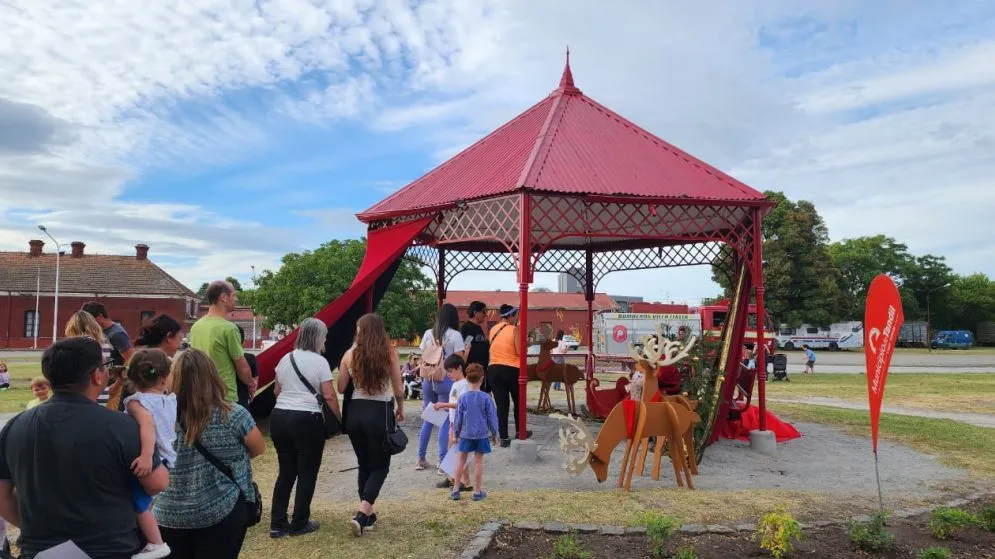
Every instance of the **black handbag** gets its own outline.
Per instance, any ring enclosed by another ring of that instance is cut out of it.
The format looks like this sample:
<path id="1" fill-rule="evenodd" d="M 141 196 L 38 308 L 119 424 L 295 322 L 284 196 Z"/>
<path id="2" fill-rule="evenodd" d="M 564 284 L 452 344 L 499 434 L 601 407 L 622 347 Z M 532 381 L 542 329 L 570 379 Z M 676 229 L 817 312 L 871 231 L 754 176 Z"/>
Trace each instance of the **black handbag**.
<path id="1" fill-rule="evenodd" d="M 249 501 L 241 487 L 235 479 L 232 469 L 221 461 L 205 448 L 201 445 L 199 441 L 195 441 L 193 446 L 217 469 L 232 481 L 238 488 L 246 509 L 247 518 L 246 519 L 248 528 L 254 526 L 261 521 L 263 509 L 262 496 L 256 483 L 251 481 L 252 487 L 256 497 L 256 501 Z"/>
<path id="2" fill-rule="evenodd" d="M 385 405 L 385 420 L 386 436 L 383 443 L 383 450 L 390 455 L 395 455 L 404 451 L 408 443 L 408 438 L 404 431 L 395 423 L 393 431 L 390 426 L 390 412 L 392 407 L 389 403 Z"/>
<path id="3" fill-rule="evenodd" d="M 294 358 L 293 353 L 289 353 L 290 359 L 293 368 L 300 380 L 308 389 L 316 399 L 322 412 L 326 438 L 332 437 L 338 434 L 342 431 L 342 424 L 334 412 L 328 405 L 323 396 L 315 390 L 302 374 L 299 369 Z"/>

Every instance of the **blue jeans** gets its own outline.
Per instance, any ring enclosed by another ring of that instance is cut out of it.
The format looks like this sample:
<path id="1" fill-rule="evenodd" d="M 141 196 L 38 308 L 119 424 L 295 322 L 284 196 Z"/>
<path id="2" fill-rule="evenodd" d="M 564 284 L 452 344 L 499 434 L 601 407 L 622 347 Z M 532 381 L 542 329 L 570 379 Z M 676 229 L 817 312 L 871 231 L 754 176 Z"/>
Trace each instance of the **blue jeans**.
<path id="1" fill-rule="evenodd" d="M 427 381 L 423 382 L 423 409 L 429 405 L 439 402 L 448 403 L 452 382 L 448 377 L 438 382 Z M 434 427 L 432 423 L 424 421 L 420 430 L 419 435 L 418 458 L 424 460 L 431 435 Z M 438 440 L 439 450 L 439 462 L 441 463 L 445 456 L 448 449 L 448 444 L 450 424 L 448 418 L 440 428 Z"/>

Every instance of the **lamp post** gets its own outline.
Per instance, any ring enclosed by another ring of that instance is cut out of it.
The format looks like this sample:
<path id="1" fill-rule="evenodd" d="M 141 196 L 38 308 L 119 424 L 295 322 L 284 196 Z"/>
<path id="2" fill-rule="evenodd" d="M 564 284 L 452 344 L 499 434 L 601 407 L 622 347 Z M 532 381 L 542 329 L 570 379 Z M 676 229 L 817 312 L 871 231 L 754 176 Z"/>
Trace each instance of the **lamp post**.
<path id="1" fill-rule="evenodd" d="M 34 312 L 33 329 L 33 350 L 38 348 L 39 322 L 40 284 L 40 264 L 37 269 L 36 284 L 36 300 Z"/>
<path id="2" fill-rule="evenodd" d="M 39 225 L 38 228 L 48 236 L 56 246 L 56 273 L 54 295 L 53 329 L 52 339 L 54 344 L 57 340 L 58 316 L 59 289 L 60 269 L 60 250 L 61 246 L 58 242 L 48 231 L 44 225 Z"/>
<path id="3" fill-rule="evenodd" d="M 255 297 L 253 297 L 252 306 L 253 326 L 252 341 L 253 349 L 257 349 L 257 328 L 255 308 Z M 253 287 L 254 293 L 257 288 L 256 281 L 255 266 L 251 264 Z"/>
<path id="4" fill-rule="evenodd" d="M 940 286 L 934 288 L 927 291 L 926 299 L 927 303 L 927 340 L 928 352 L 932 352 L 932 339 L 930 334 L 931 320 L 931 308 L 930 310 L 931 303 L 930 298 L 932 293 L 936 291 L 950 286 L 950 282 L 948 282 Z"/>

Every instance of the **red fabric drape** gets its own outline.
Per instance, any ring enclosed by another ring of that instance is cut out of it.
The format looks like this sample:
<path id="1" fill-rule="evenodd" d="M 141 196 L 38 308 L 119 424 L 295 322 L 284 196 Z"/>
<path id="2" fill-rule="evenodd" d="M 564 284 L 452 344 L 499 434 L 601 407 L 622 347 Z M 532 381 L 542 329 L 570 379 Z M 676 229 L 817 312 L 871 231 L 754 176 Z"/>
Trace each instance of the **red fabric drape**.
<path id="1" fill-rule="evenodd" d="M 759 429 L 760 423 L 759 408 L 752 405 L 742 412 L 739 419 L 726 422 L 720 434 L 721 438 L 748 441 L 750 431 Z M 766 414 L 766 429 L 774 432 L 778 443 L 795 439 L 801 437 L 801 433 L 791 424 L 780 420 L 775 414 L 768 410 Z"/>
<path id="2" fill-rule="evenodd" d="M 333 324 L 374 285 L 376 281 L 403 253 L 417 236 L 433 218 L 427 217 L 421 219 L 370 232 L 368 236 L 366 255 L 354 280 L 348 290 L 317 313 L 314 316 L 329 325 Z M 275 376 L 275 367 L 283 356 L 293 349 L 299 331 L 294 331 L 257 355 L 257 365 L 259 372 L 259 386 L 263 387 L 273 381 Z"/>

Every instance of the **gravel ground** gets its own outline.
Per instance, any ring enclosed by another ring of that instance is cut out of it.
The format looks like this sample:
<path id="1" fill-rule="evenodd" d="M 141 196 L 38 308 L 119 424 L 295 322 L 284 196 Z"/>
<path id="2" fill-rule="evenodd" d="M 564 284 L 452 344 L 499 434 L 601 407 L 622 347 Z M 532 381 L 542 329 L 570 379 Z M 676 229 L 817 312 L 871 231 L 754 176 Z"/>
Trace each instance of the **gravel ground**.
<path id="1" fill-rule="evenodd" d="M 842 495 L 855 494 L 870 495 L 876 492 L 873 460 L 869 440 L 844 434 L 832 428 L 799 422 L 796 426 L 804 437 L 780 445 L 778 457 L 767 457 L 751 451 L 748 444 L 736 441 L 721 441 L 708 449 L 695 482 L 698 490 L 734 490 L 752 488 L 774 488 Z M 490 492 L 510 489 L 614 490 L 624 445 L 619 445 L 614 454 L 608 480 L 600 485 L 589 469 L 575 476 L 562 469 L 567 457 L 558 448 L 557 421 L 541 416 L 530 416 L 529 424 L 540 447 L 540 461 L 530 464 L 516 463 L 512 450 L 497 448 L 486 458 L 485 487 Z M 944 466 L 934 457 L 903 447 L 883 442 L 879 450 L 882 483 L 888 497 L 927 498 L 941 493 L 933 487 L 967 477 L 965 472 Z M 334 501 L 355 498 L 356 471 L 339 472 L 356 464 L 348 439 L 339 436 L 327 445 L 316 498 Z M 398 496 L 407 492 L 421 492 L 432 489 L 441 478 L 433 470 L 415 471 L 416 440 L 415 421 L 409 418 L 404 427 L 412 440 L 407 450 L 394 459 L 384 490 L 385 495 Z M 635 475 L 632 489 L 676 486 L 668 458 L 663 459 L 661 481 Z M 430 444 L 428 460 L 434 462 L 436 453 L 434 444 Z M 591 424 L 590 430 L 595 433 L 600 424 Z"/>

